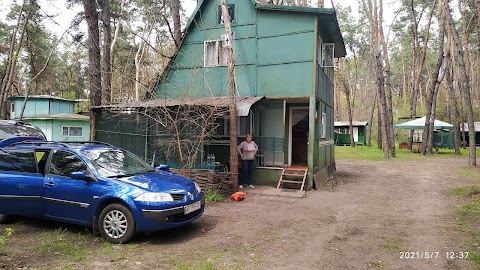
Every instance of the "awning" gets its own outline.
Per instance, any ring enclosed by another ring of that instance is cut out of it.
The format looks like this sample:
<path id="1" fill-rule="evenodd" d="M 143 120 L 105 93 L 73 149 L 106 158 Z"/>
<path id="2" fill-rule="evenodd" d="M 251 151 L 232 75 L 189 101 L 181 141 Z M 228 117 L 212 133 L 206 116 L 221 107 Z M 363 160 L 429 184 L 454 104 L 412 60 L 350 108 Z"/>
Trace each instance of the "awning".
<path id="1" fill-rule="evenodd" d="M 406 129 L 423 129 L 425 125 L 426 117 L 422 117 L 417 119 L 400 124 L 394 125 L 395 128 Z M 451 124 L 438 120 L 435 119 L 434 124 L 434 128 L 437 129 L 451 129 L 454 127 Z"/>
<path id="2" fill-rule="evenodd" d="M 123 110 L 125 109 L 148 108 L 162 107 L 185 106 L 209 106 L 228 107 L 229 101 L 229 97 L 224 96 L 222 97 L 206 97 L 186 98 L 188 97 L 180 98 L 154 99 L 146 101 L 138 102 L 133 102 L 120 104 L 116 104 L 100 106 L 95 106 L 91 109 L 119 109 Z M 251 106 L 258 101 L 264 97 L 236 97 L 237 108 L 237 112 L 238 116 L 247 116 L 249 112 Z"/>

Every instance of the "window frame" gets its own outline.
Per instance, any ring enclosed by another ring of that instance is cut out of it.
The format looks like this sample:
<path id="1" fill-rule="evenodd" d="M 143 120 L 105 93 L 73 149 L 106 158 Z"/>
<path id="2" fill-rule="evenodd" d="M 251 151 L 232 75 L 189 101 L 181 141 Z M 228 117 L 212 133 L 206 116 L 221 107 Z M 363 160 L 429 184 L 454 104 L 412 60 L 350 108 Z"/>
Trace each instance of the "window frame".
<path id="1" fill-rule="evenodd" d="M 334 55 L 335 48 L 334 43 L 322 43 L 322 51 L 321 55 L 322 59 L 322 66 L 323 68 L 328 67 L 332 67 L 332 69 L 335 65 L 335 59 Z M 327 54 L 327 50 L 326 47 L 331 47 L 331 51 L 330 49 Z M 328 59 L 331 63 L 326 63 Z"/>
<path id="2" fill-rule="evenodd" d="M 253 113 L 250 109 L 248 116 L 237 116 L 237 136 L 245 136 L 248 134 L 253 134 L 254 130 L 253 124 L 254 126 L 253 117 Z M 230 127 L 229 122 L 230 122 L 228 117 L 226 118 L 221 118 L 220 121 L 223 121 L 223 130 L 221 134 L 220 135 L 217 131 L 217 136 L 229 136 L 230 134 L 229 129 Z M 240 124 L 241 117 L 248 117 L 249 123 L 249 131 L 246 133 L 244 135 L 240 129 Z"/>
<path id="3" fill-rule="evenodd" d="M 84 133 L 84 131 L 83 126 L 62 126 L 61 131 L 61 136 L 64 137 L 83 137 Z M 72 128 L 80 128 L 81 130 L 81 135 L 71 135 L 72 132 L 71 131 Z M 64 129 L 67 128 L 67 135 L 64 134 Z"/>
<path id="4" fill-rule="evenodd" d="M 230 16 L 231 22 L 231 23 L 235 23 L 235 4 L 227 4 L 227 9 Z M 223 14 L 222 15 L 221 5 L 219 5 L 217 9 L 217 24 L 220 25 L 224 25 Z"/>
<path id="5" fill-rule="evenodd" d="M 47 175 L 51 175 L 57 177 L 62 177 L 72 179 L 70 175 L 67 176 L 62 174 L 62 175 L 57 174 L 52 172 L 51 167 L 54 161 L 55 156 L 59 153 L 65 153 L 76 156 L 84 165 L 85 167 L 85 174 L 87 175 L 91 175 L 91 172 L 87 163 L 77 154 L 73 152 L 62 150 L 54 150 L 51 154 L 47 163 L 48 166 L 45 167 L 45 172 Z M 75 172 L 77 171 L 72 171 Z M 72 173 L 71 171 L 70 174 Z"/>

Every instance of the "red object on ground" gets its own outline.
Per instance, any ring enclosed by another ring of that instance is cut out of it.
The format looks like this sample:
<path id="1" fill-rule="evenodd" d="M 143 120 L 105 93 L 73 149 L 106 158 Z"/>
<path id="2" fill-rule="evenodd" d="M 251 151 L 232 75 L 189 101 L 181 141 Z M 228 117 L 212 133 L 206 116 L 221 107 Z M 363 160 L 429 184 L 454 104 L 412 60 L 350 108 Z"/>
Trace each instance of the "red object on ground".
<path id="1" fill-rule="evenodd" d="M 231 195 L 231 199 L 236 201 L 240 201 L 244 199 L 246 195 L 244 192 L 236 192 Z"/>

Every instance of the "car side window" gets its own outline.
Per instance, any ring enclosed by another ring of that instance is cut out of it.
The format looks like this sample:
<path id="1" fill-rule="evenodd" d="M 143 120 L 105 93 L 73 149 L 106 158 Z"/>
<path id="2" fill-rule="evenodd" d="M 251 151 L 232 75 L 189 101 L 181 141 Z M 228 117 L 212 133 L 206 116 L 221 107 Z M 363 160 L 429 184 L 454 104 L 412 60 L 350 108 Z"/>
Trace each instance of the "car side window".
<path id="1" fill-rule="evenodd" d="M 30 173 L 37 173 L 37 164 L 35 158 L 34 151 L 26 150 L 4 150 L 0 149 L 0 171 L 8 171 Z"/>
<path id="2" fill-rule="evenodd" d="M 70 177 L 72 172 L 82 172 L 87 173 L 87 167 L 85 163 L 75 154 L 70 152 L 62 151 L 56 151 L 53 155 L 50 164 L 49 169 L 49 173 L 55 175 L 61 176 Z"/>

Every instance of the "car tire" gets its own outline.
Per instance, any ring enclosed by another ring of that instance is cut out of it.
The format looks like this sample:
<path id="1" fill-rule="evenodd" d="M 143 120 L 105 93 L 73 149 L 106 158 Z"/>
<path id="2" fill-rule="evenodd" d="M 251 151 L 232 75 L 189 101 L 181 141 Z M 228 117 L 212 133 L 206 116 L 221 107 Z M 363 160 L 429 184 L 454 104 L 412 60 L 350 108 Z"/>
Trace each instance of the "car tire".
<path id="1" fill-rule="evenodd" d="M 103 238 L 107 241 L 113 243 L 120 244 L 124 244 L 129 242 L 134 237 L 136 233 L 135 224 L 135 220 L 133 215 L 131 211 L 126 207 L 124 205 L 115 203 L 106 206 L 101 212 L 98 219 L 98 228 Z"/>
<path id="2" fill-rule="evenodd" d="M 12 220 L 11 216 L 6 215 L 4 214 L 0 214 L 0 224 L 3 224 L 10 223 Z"/>

